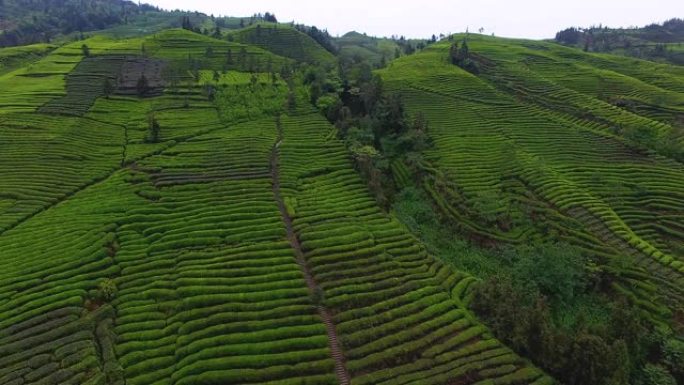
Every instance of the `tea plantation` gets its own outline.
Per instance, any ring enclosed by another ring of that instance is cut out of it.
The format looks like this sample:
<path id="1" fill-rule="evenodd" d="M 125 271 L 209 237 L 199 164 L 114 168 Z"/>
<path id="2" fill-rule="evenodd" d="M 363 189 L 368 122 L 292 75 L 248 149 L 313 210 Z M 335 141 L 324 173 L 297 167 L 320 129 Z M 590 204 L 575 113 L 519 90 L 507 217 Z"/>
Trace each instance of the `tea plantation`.
<path id="1" fill-rule="evenodd" d="M 177 385 L 204 384 L 452 384 L 570 384 L 498 336 L 471 306 L 485 277 L 436 255 L 426 237 L 397 214 L 394 198 L 411 189 L 425 195 L 424 203 L 449 235 L 445 241 L 467 240 L 474 250 L 562 243 L 574 247 L 591 261 L 585 268 L 606 268 L 614 277 L 596 284 L 607 296 L 626 298 L 648 325 L 677 334 L 684 302 L 684 70 L 676 66 L 592 53 L 544 42 L 455 34 L 414 53 L 398 52 L 410 43 L 346 36 L 343 52 L 354 67 L 348 73 L 316 36 L 289 25 L 259 22 L 224 34 L 170 28 L 135 37 L 96 33 L 77 41 L 0 49 L 0 384 Z M 400 95 L 406 119 L 423 116 L 430 145 L 410 156 L 400 153 L 381 159 L 393 138 L 371 133 L 361 147 L 352 138 L 393 99 L 384 96 L 353 129 L 343 125 L 354 113 L 355 94 L 369 105 L 365 80 L 382 82 L 382 95 Z M 448 61 L 453 41 L 466 41 L 479 70 L 473 74 Z M 369 71 L 394 58 L 385 68 Z"/>
<path id="2" fill-rule="evenodd" d="M 495 243 L 517 245 L 561 241 L 574 246 L 595 260 L 628 258 L 635 265 L 613 284 L 615 290 L 623 293 L 651 319 L 667 318 L 682 305 L 684 290 L 684 175 L 680 160 L 684 144 L 682 84 L 684 73 L 680 67 L 606 55 L 584 53 L 549 43 L 475 36 L 468 36 L 467 45 L 482 68 L 474 75 L 448 62 L 450 41 L 440 42 L 413 56 L 397 60 L 381 71 L 385 86 L 401 94 L 410 113 L 424 113 L 430 124 L 429 131 L 435 146 L 427 151 L 421 166 L 429 175 L 422 180 L 423 186 L 443 216 L 464 234 L 484 244 Z"/>

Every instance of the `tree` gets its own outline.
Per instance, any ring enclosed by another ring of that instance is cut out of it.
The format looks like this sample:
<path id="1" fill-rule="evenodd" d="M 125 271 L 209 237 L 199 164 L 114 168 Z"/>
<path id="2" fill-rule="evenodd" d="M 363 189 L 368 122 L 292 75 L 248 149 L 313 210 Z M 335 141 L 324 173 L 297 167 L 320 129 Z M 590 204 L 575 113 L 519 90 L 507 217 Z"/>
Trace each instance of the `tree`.
<path id="1" fill-rule="evenodd" d="M 684 383 L 684 341 L 673 339 L 669 339 L 664 343 L 663 350 L 664 361 L 670 370 L 670 371 L 679 383 Z"/>
<path id="2" fill-rule="evenodd" d="M 117 287 L 115 283 L 112 279 L 107 278 L 102 281 L 98 284 L 98 296 L 100 300 L 107 302 L 112 301 L 117 295 L 118 291 Z"/>
<path id="3" fill-rule="evenodd" d="M 604 384 L 611 376 L 614 369 L 614 365 L 612 361 L 613 355 L 611 347 L 604 339 L 599 336 L 581 330 L 573 339 L 568 354 L 568 364 L 564 369 L 562 378 L 566 384 L 571 385 L 600 384 Z"/>
<path id="4" fill-rule="evenodd" d="M 189 16 L 183 16 L 181 21 L 181 25 L 183 29 L 187 30 L 194 31 L 192 24 L 189 18 Z"/>
<path id="5" fill-rule="evenodd" d="M 218 83 L 220 79 L 220 73 L 219 75 L 218 71 L 214 70 L 213 73 L 213 78 L 214 82 Z"/>
<path id="6" fill-rule="evenodd" d="M 579 29 L 573 27 L 557 32 L 555 38 L 555 40 L 560 43 L 565 44 L 571 45 L 575 45 L 579 43 L 581 39 L 583 34 Z"/>
<path id="7" fill-rule="evenodd" d="M 647 385 L 678 385 L 675 379 L 666 369 L 659 365 L 654 365 L 649 363 L 645 365 L 645 366 L 642 372 L 642 384 Z"/>
<path id="8" fill-rule="evenodd" d="M 466 36 L 463 40 L 460 49 L 456 42 L 452 43 L 449 52 L 449 58 L 451 63 L 458 66 L 471 73 L 475 74 L 479 74 L 479 68 L 475 61 L 471 59 Z"/>
<path id="9" fill-rule="evenodd" d="M 449 53 L 449 57 L 452 64 L 457 65 L 458 65 L 459 61 L 459 57 L 458 55 L 459 51 L 458 48 L 458 44 L 457 42 L 453 42 L 450 47 Z"/>
<path id="10" fill-rule="evenodd" d="M 88 57 L 90 56 L 90 51 L 89 47 L 85 44 L 84 43 L 81 47 L 82 52 L 83 56 Z"/>
<path id="11" fill-rule="evenodd" d="M 521 248 L 518 252 L 518 259 L 514 268 L 521 285 L 529 285 L 534 289 L 554 300 L 561 301 L 569 301 L 585 288 L 588 278 L 585 269 L 585 262 L 579 251 L 567 245 L 547 245 L 535 248 Z"/>
<path id="12" fill-rule="evenodd" d="M 241 47 L 238 59 L 240 67 L 243 69 L 245 69 L 246 62 L 247 58 L 247 52 L 245 47 Z"/>
<path id="13" fill-rule="evenodd" d="M 207 83 L 205 83 L 203 87 L 203 91 L 205 95 L 209 101 L 213 101 L 215 97 L 216 93 L 216 89 L 213 84 Z"/>
<path id="14" fill-rule="evenodd" d="M 232 65 L 233 63 L 232 50 L 229 48 L 227 51 L 226 58 L 226 62 L 228 65 Z"/>
<path id="15" fill-rule="evenodd" d="M 461 61 L 465 61 L 463 60 L 469 59 L 469 49 L 466 38 L 464 38 L 460 49 L 458 52 L 458 59 Z"/>
<path id="16" fill-rule="evenodd" d="M 152 143 L 157 143 L 160 139 L 160 126 L 155 116 L 154 112 L 151 112 L 148 116 L 148 141 Z"/>
<path id="17" fill-rule="evenodd" d="M 136 86 L 136 90 L 139 97 L 142 97 L 146 95 L 149 91 L 149 84 L 147 79 L 144 74 L 145 73 L 141 73 L 141 75 L 138 80 Z"/>
<path id="18" fill-rule="evenodd" d="M 111 81 L 108 77 L 105 77 L 103 83 L 103 93 L 108 100 L 110 96 L 113 93 L 114 87 Z"/>
<path id="19" fill-rule="evenodd" d="M 208 46 L 205 50 L 205 57 L 210 58 L 212 55 L 213 57 L 213 48 L 210 46 Z"/>

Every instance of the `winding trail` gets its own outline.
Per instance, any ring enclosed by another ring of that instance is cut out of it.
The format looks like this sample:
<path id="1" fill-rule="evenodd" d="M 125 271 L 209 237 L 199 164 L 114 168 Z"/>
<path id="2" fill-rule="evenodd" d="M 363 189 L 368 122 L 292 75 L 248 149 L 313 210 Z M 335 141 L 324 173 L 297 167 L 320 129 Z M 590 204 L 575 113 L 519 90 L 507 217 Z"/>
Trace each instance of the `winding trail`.
<path id="1" fill-rule="evenodd" d="M 306 261 L 298 238 L 293 228 L 292 219 L 288 213 L 280 189 L 279 156 L 279 147 L 283 140 L 283 132 L 279 117 L 277 117 L 276 124 L 278 133 L 276 142 L 272 148 L 270 158 L 270 163 L 273 193 L 286 228 L 287 238 L 291 246 L 295 253 L 295 258 L 304 275 L 306 283 L 310 293 L 315 294 L 322 291 L 315 281 Z M 345 364 L 345 359 L 340 346 L 335 326 L 331 314 L 324 305 L 317 303 L 316 308 L 326 328 L 331 354 L 335 364 L 335 371 L 341 385 L 350 385 L 350 377 Z"/>

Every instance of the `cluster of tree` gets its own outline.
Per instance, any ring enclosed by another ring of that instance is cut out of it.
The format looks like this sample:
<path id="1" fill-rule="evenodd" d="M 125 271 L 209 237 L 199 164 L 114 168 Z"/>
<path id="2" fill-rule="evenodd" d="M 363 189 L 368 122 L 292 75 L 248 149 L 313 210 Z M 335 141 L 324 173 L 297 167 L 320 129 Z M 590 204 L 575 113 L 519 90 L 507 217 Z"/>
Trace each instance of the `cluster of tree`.
<path id="1" fill-rule="evenodd" d="M 275 23 L 279 22 L 278 21 L 276 17 L 275 14 L 274 14 L 267 12 L 263 15 L 263 20 L 267 22 Z"/>
<path id="2" fill-rule="evenodd" d="M 301 32 L 306 34 L 316 41 L 320 45 L 328 51 L 333 54 L 337 54 L 339 50 L 333 39 L 327 31 L 328 30 L 321 30 L 314 26 L 307 26 L 299 24 L 295 24 L 294 28 Z"/>
<path id="3" fill-rule="evenodd" d="M 477 286 L 471 306 L 482 320 L 491 328 L 496 336 L 519 353 L 527 357 L 566 385 L 605 384 L 673 385 L 684 380 L 684 342 L 675 338 L 670 330 L 653 327 L 642 315 L 639 310 L 624 299 L 605 298 L 603 287 L 609 286 L 614 277 L 605 270 L 588 268 L 589 264 L 578 251 L 567 245 L 552 245 L 532 249 L 518 250 L 512 254 L 513 266 L 510 271 L 494 275 Z M 591 317 L 581 312 L 575 315 L 578 302 L 588 296 L 608 310 L 605 317 Z M 570 326 L 560 321 L 559 313 L 571 314 L 574 320 Z"/>
<path id="4" fill-rule="evenodd" d="M 41 42 L 50 42 L 56 35 L 102 29 L 121 24 L 127 23 L 129 19 L 135 15 L 149 11 L 159 11 L 158 8 L 145 4 L 139 5 L 127 0 L 93 0 L 85 2 L 80 0 L 3 0 L 1 7 L 3 11 L 0 15 L 0 23 L 11 27 L 4 29 L 0 34 L 0 47 L 29 44 Z"/>
<path id="5" fill-rule="evenodd" d="M 479 74 L 479 68 L 476 62 L 471 58 L 469 48 L 467 42 L 467 34 L 462 42 L 460 48 L 457 42 L 453 42 L 450 48 L 449 53 L 449 59 L 452 65 L 456 65 L 462 68 L 471 73 L 475 74 Z"/>
<path id="6" fill-rule="evenodd" d="M 640 28 L 636 27 L 613 29 L 600 25 L 587 28 L 571 27 L 558 32 L 555 37 L 555 41 L 562 44 L 574 46 L 582 48 L 586 51 L 597 52 L 610 52 L 617 51 L 632 56 L 649 60 L 658 59 L 677 64 L 684 64 L 684 55 L 668 48 L 667 44 L 676 44 L 684 41 L 684 20 L 675 18 L 667 21 L 662 24 L 653 24 Z"/>
<path id="7" fill-rule="evenodd" d="M 200 29 L 195 27 L 192 23 L 189 16 L 185 15 L 181 17 L 181 28 L 187 30 L 199 33 L 201 33 Z"/>
<path id="8" fill-rule="evenodd" d="M 400 51 L 396 52 L 394 57 L 398 57 L 402 53 L 405 55 L 410 55 L 425 48 L 431 41 L 419 40 L 413 40 L 407 39 L 403 36 L 396 37 L 395 35 L 390 38 L 398 45 Z M 436 43 L 436 35 L 434 41 Z"/>
<path id="9" fill-rule="evenodd" d="M 367 71 L 356 73 L 357 77 L 349 78 L 347 74 L 315 67 L 310 68 L 305 74 L 304 83 L 308 85 L 311 100 L 337 129 L 339 138 L 344 140 L 355 162 L 356 167 L 366 182 L 371 192 L 382 207 L 388 208 L 396 189 L 393 183 L 390 164 L 397 159 L 413 159 L 418 165 L 421 152 L 433 145 L 427 135 L 428 123 L 422 114 L 412 117 L 406 113 L 401 96 L 384 91 L 381 78 L 373 75 L 368 65 Z"/>
<path id="10" fill-rule="evenodd" d="M 241 29 L 249 25 L 250 26 L 256 23 L 261 21 L 273 23 L 279 23 L 274 13 L 266 12 L 264 14 L 258 13 L 253 14 L 246 22 L 245 19 L 240 19 L 239 26 Z"/>
<path id="11" fill-rule="evenodd" d="M 573 27 L 557 32 L 555 36 L 555 40 L 560 43 L 568 45 L 575 45 L 579 44 L 582 40 L 584 35 L 582 30 L 576 27 Z"/>

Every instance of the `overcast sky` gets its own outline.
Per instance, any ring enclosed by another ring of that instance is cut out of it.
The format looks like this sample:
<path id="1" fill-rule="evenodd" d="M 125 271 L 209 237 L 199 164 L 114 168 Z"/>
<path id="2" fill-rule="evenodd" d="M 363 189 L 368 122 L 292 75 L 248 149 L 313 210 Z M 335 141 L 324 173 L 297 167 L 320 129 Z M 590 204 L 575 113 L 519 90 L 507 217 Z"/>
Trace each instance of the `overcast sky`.
<path id="1" fill-rule="evenodd" d="M 640 25 L 661 22 L 674 17 L 684 18 L 684 0 L 517 0 L 354 0 L 339 0 L 335 1 L 311 0 L 142 0 L 166 9 L 196 10 L 209 14 L 235 16 L 247 16 L 255 13 L 274 12 L 280 22 L 294 21 L 327 29 L 332 35 L 340 35 L 353 30 L 379 36 L 404 35 L 408 37 L 428 37 L 433 34 L 465 31 L 466 27 L 473 31 L 483 28 L 486 34 L 494 33 L 498 36 L 536 38 L 552 38 L 558 30 L 571 26 L 607 25 L 613 27 Z"/>

